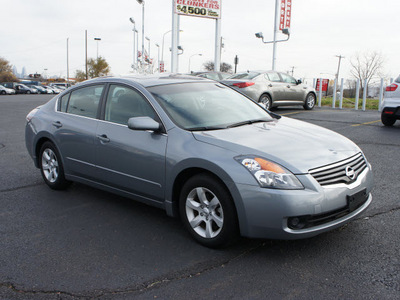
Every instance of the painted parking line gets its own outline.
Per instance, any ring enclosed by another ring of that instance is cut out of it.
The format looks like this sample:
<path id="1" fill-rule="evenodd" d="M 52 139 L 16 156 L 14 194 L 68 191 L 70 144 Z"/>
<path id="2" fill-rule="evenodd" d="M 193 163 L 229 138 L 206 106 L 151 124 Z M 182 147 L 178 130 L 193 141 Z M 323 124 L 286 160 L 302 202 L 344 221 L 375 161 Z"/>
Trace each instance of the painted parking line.
<path id="1" fill-rule="evenodd" d="M 289 115 L 298 114 L 302 112 L 289 112 L 291 113 L 287 113 L 279 114 L 283 116 Z"/>
<path id="2" fill-rule="evenodd" d="M 381 122 L 381 120 L 375 120 L 377 121 L 372 121 L 359 124 L 354 124 L 350 126 L 355 127 L 365 125 L 373 124 L 379 122 Z"/>

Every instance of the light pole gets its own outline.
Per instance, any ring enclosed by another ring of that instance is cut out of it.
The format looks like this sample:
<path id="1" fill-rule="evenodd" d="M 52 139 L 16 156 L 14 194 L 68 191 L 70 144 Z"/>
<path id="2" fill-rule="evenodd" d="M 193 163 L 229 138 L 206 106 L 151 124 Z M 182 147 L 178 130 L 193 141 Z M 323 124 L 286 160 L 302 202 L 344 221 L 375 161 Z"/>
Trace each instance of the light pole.
<path id="1" fill-rule="evenodd" d="M 67 38 L 67 83 L 69 83 L 69 38 Z M 46 70 L 48 69 L 43 69 Z"/>
<path id="2" fill-rule="evenodd" d="M 340 67 L 341 61 L 342 58 L 346 58 L 345 57 L 341 55 L 337 55 L 335 56 L 339 58 L 338 65 L 338 67 L 336 75 L 336 82 L 338 82 L 339 76 Z M 335 92 L 336 94 L 336 89 Z"/>
<path id="3" fill-rule="evenodd" d="M 158 71 L 160 74 L 159 64 L 160 66 L 160 47 L 158 43 L 155 44 L 155 45 L 158 49 L 158 54 L 157 65 Z"/>
<path id="4" fill-rule="evenodd" d="M 189 69 L 188 71 L 190 74 L 191 70 L 190 66 L 191 64 L 191 58 L 194 56 L 202 56 L 202 54 L 194 54 L 190 56 L 189 59 Z"/>
<path id="5" fill-rule="evenodd" d="M 261 38 L 263 43 L 265 44 L 272 43 L 274 44 L 273 57 L 272 66 L 272 70 L 275 70 L 275 62 L 276 58 L 275 53 L 276 43 L 281 42 L 288 41 L 290 37 L 290 29 L 288 28 L 284 28 L 282 31 L 283 34 L 287 35 L 287 39 L 281 40 L 276 40 L 275 37 L 275 33 L 274 36 L 274 40 L 272 41 L 264 41 L 264 37 L 262 32 L 255 33 L 255 35 L 257 38 Z"/>
<path id="6" fill-rule="evenodd" d="M 144 37 L 145 39 L 144 30 L 144 12 L 145 8 L 144 7 L 145 5 L 145 1 L 143 0 L 137 0 L 138 3 L 142 5 L 142 67 L 144 64 Z"/>
<path id="7" fill-rule="evenodd" d="M 163 34 L 162 44 L 162 48 L 161 61 L 164 62 L 163 58 L 164 48 L 164 39 L 166 34 L 172 31 L 173 30 L 170 30 L 166 32 Z M 179 32 L 183 32 L 183 30 L 179 30 Z"/>
<path id="8" fill-rule="evenodd" d="M 130 21 L 133 25 L 133 30 L 132 28 L 133 34 L 133 58 L 132 69 L 134 70 L 136 66 L 136 61 L 137 55 L 135 50 L 136 50 L 135 40 L 136 38 L 135 36 L 137 32 L 135 25 L 135 22 L 133 18 L 132 17 L 129 19 Z"/>
<path id="9" fill-rule="evenodd" d="M 101 41 L 101 38 L 94 38 L 95 41 L 97 41 L 97 60 L 99 57 L 98 53 L 99 45 L 99 41 Z"/>
<path id="10" fill-rule="evenodd" d="M 275 0 L 275 9 L 274 28 L 274 36 L 273 41 L 265 42 L 264 40 L 263 33 L 261 32 L 255 34 L 257 38 L 261 38 L 263 42 L 263 43 L 267 44 L 268 43 L 273 43 L 273 51 L 272 66 L 272 70 L 275 70 L 276 54 L 276 43 L 281 42 L 289 40 L 290 36 L 290 32 L 289 28 L 283 28 L 282 33 L 288 36 L 286 40 L 276 40 L 278 31 L 279 31 L 277 24 L 279 9 L 279 0 Z"/>
<path id="11" fill-rule="evenodd" d="M 148 42 L 148 60 L 150 64 L 150 38 L 149 37 L 145 37 L 145 38 Z"/>

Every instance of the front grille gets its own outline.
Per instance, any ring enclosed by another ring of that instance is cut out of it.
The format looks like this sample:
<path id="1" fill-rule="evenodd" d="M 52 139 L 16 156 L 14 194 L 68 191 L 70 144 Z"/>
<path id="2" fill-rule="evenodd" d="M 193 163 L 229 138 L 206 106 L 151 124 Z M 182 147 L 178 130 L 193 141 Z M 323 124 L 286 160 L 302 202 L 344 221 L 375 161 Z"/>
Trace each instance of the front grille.
<path id="1" fill-rule="evenodd" d="M 349 184 L 355 181 L 360 173 L 366 168 L 367 168 L 367 164 L 362 154 L 359 153 L 349 158 L 336 163 L 316 168 L 309 170 L 309 172 L 317 181 L 321 186 L 333 185 L 342 183 Z M 354 170 L 354 176 L 351 175 Z"/>

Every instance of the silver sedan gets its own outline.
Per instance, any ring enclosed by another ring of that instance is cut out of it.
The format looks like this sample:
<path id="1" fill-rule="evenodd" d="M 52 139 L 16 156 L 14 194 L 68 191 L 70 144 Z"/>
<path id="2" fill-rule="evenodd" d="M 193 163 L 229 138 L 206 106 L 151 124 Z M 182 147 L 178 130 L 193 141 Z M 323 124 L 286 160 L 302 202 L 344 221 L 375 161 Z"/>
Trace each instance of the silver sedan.
<path id="1" fill-rule="evenodd" d="M 306 110 L 310 110 L 314 108 L 316 101 L 316 94 L 315 89 L 307 85 L 287 74 L 273 71 L 247 71 L 249 72 L 238 73 L 221 82 L 243 93 L 262 105 L 267 109 L 280 106 L 286 106 L 299 105 L 303 106 Z"/>
<path id="2" fill-rule="evenodd" d="M 341 135 L 314 125 L 273 114 L 240 93 L 215 81 L 191 76 L 164 75 L 148 77 L 98 78 L 77 85 L 63 92 L 28 114 L 25 135 L 27 149 L 35 164 L 40 170 L 45 183 L 52 189 L 66 189 L 72 181 L 83 183 L 164 209 L 169 216 L 181 216 L 184 225 L 197 242 L 209 247 L 220 247 L 233 242 L 238 235 L 255 238 L 293 239 L 310 237 L 341 226 L 356 217 L 368 207 L 372 200 L 371 192 L 373 181 L 371 166 L 358 146 Z"/>

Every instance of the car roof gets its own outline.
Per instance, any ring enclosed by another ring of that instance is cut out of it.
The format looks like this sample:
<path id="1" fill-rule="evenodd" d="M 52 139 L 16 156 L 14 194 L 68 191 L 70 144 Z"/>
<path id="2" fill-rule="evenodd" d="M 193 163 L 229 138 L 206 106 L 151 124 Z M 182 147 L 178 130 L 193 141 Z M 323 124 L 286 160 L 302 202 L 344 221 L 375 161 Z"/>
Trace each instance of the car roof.
<path id="1" fill-rule="evenodd" d="M 113 81 L 115 82 L 120 80 L 121 82 L 125 81 L 130 81 L 138 83 L 143 86 L 146 87 L 181 83 L 198 82 L 214 82 L 214 81 L 204 78 L 188 75 L 169 73 L 161 73 L 163 74 L 140 75 L 110 76 L 106 76 L 88 80 L 83 83 L 92 83 L 108 81 Z"/>

